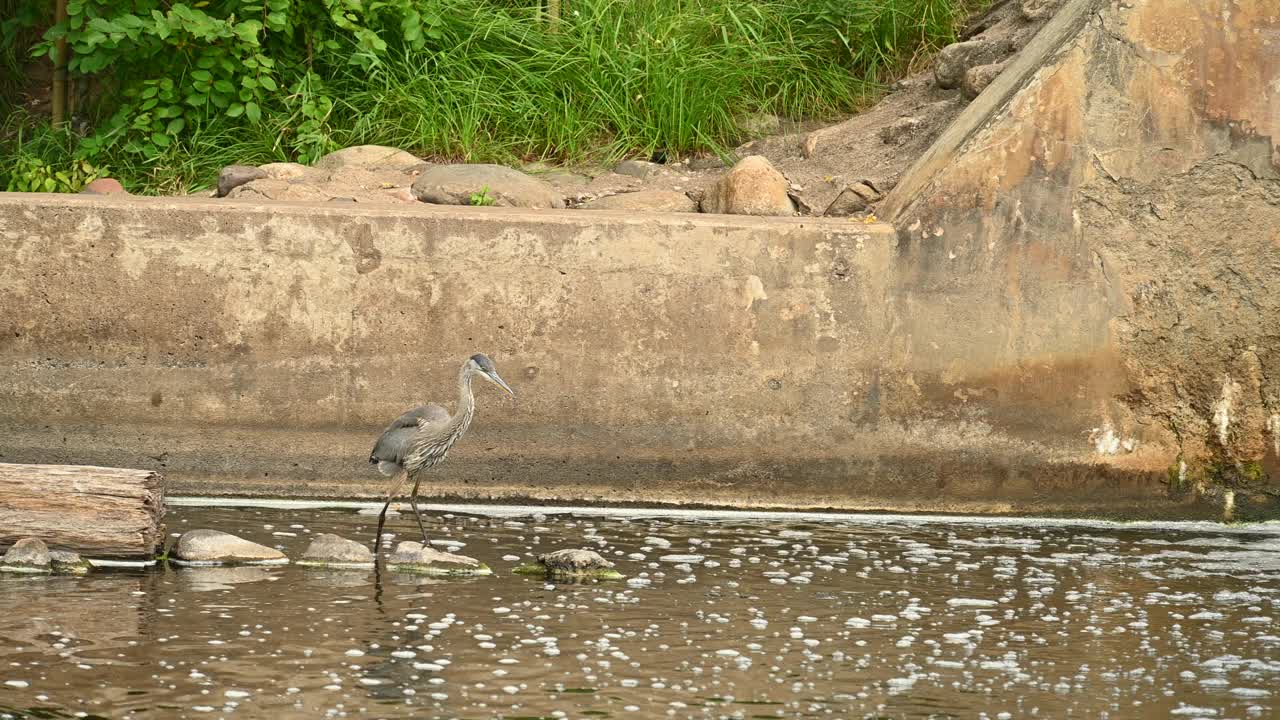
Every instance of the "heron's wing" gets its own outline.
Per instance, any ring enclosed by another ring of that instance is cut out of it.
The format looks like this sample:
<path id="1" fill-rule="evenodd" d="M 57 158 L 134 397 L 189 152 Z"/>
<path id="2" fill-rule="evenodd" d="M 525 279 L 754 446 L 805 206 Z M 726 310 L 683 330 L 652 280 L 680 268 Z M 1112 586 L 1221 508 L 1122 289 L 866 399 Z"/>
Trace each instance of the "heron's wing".
<path id="1" fill-rule="evenodd" d="M 435 403 L 426 403 L 407 411 L 389 425 L 384 432 L 388 432 L 400 428 L 417 427 L 420 420 L 428 424 L 449 420 L 449 413 L 442 407 Z"/>
<path id="2" fill-rule="evenodd" d="M 409 410 L 390 424 L 379 438 L 371 452 L 369 463 L 377 465 L 381 473 L 388 476 L 394 475 L 402 469 L 404 457 L 420 422 L 424 424 L 447 423 L 450 415 L 444 408 L 434 403 L 428 403 Z"/>

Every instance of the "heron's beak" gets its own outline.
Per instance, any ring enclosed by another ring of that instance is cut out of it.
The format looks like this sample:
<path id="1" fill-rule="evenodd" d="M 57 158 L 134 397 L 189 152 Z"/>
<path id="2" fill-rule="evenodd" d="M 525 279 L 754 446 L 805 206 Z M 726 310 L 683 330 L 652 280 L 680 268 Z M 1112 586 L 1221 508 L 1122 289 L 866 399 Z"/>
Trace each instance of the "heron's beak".
<path id="1" fill-rule="evenodd" d="M 495 372 L 493 374 L 485 373 L 486 378 L 499 386 L 514 397 L 515 393 L 507 383 Z"/>

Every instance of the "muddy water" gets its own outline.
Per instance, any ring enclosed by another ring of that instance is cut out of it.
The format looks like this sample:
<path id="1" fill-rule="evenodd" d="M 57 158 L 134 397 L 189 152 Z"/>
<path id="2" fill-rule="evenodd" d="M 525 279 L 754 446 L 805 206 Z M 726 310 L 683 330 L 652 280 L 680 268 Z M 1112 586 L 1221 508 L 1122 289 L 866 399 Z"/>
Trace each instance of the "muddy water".
<path id="1" fill-rule="evenodd" d="M 940 522 L 905 519 L 682 519 L 554 516 L 481 517 L 434 514 L 428 530 L 495 568 L 495 576 L 468 580 L 436 580 L 359 571 L 323 572 L 300 567 L 194 568 L 104 572 L 83 579 L 0 578 L 0 717 L 152 717 L 767 718 L 777 717 L 888 718 L 1280 718 L 1280 529 L 1268 528 L 1081 526 Z M 205 526 L 231 531 L 299 556 L 314 533 L 331 532 L 368 541 L 373 518 L 353 510 L 176 508 L 168 517 L 171 532 Z M 588 546 L 615 560 L 630 580 L 597 584 L 554 584 L 508 572 L 540 551 Z M 401 515 L 389 527 L 411 540 L 412 518 Z"/>

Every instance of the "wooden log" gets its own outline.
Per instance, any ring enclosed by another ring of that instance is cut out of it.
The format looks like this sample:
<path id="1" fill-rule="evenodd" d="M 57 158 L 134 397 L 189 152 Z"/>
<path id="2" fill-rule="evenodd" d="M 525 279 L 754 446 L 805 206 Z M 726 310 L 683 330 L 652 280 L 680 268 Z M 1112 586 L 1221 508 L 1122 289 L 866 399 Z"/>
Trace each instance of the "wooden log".
<path id="1" fill-rule="evenodd" d="M 22 537 L 38 537 L 52 548 L 72 550 L 89 557 L 150 559 L 164 538 L 162 521 L 164 513 L 164 478 L 160 473 L 144 470 L 85 466 L 8 464 L 0 463 L 0 547 L 7 547 Z"/>

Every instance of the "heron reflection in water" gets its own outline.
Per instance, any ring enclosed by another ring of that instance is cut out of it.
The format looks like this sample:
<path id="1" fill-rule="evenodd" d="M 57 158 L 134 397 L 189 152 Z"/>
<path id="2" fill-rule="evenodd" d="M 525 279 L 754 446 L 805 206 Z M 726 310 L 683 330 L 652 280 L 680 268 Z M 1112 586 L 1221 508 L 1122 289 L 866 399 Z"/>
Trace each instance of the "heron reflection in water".
<path id="1" fill-rule="evenodd" d="M 424 404 L 407 411 L 385 429 L 372 450 L 369 460 L 383 474 L 394 478 L 385 503 L 379 515 L 375 543 L 375 557 L 379 554 L 386 513 L 397 492 L 407 481 L 412 480 L 412 488 L 409 497 L 425 546 L 428 542 L 417 501 L 422 472 L 444 461 L 450 449 L 467 430 L 474 416 L 475 406 L 471 385 L 473 376 L 478 375 L 500 387 L 513 396 L 514 392 L 499 375 L 490 358 L 483 354 L 475 354 L 466 360 L 460 370 L 458 380 L 459 399 L 456 411 L 452 416 L 437 403 Z"/>

